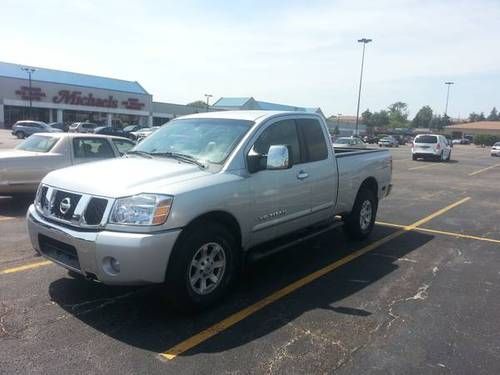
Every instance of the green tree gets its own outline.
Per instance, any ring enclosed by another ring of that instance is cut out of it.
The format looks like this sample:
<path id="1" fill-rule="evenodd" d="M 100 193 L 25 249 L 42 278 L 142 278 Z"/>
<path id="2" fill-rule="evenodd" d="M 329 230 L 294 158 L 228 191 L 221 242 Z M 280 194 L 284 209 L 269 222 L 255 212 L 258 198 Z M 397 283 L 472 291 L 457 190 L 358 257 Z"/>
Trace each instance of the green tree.
<path id="1" fill-rule="evenodd" d="M 207 103 L 201 100 L 198 100 L 187 104 L 189 106 L 205 109 L 206 109 Z"/>
<path id="2" fill-rule="evenodd" d="M 389 121 L 390 121 L 388 112 L 385 110 L 381 110 L 381 111 L 373 113 L 370 120 L 371 123 L 370 126 L 375 127 L 385 127 L 389 125 Z"/>
<path id="3" fill-rule="evenodd" d="M 479 114 L 478 114 L 474 112 L 473 112 L 469 114 L 469 118 L 468 118 L 470 122 L 475 122 L 479 121 L 479 116 L 480 118 Z"/>
<path id="4" fill-rule="evenodd" d="M 412 127 L 417 128 L 429 128 L 431 122 L 433 118 L 433 112 L 430 106 L 426 105 L 421 108 L 417 113 L 412 121 Z"/>
<path id="5" fill-rule="evenodd" d="M 372 135 L 373 134 L 373 130 L 374 124 L 373 126 L 372 118 L 373 114 L 368 110 L 370 109 L 366 109 L 362 114 L 362 123 L 366 125 L 368 134 Z"/>
<path id="6" fill-rule="evenodd" d="M 496 121 L 500 120 L 500 117 L 496 108 L 497 107 L 493 107 L 493 108 L 490 113 L 490 114 L 487 118 L 488 121 Z"/>
<path id="7" fill-rule="evenodd" d="M 433 117 L 429 125 L 430 128 L 433 129 L 441 130 L 442 129 L 446 126 L 449 125 L 449 117 L 447 116 L 436 115 L 438 116 L 433 116 Z"/>
<path id="8" fill-rule="evenodd" d="M 406 103 L 398 101 L 392 104 L 388 107 L 389 113 L 389 125 L 394 128 L 402 127 L 406 127 L 408 124 L 408 107 Z"/>
<path id="9" fill-rule="evenodd" d="M 483 112 L 482 112 L 479 114 L 478 121 L 485 121 L 486 118 L 485 117 Z"/>

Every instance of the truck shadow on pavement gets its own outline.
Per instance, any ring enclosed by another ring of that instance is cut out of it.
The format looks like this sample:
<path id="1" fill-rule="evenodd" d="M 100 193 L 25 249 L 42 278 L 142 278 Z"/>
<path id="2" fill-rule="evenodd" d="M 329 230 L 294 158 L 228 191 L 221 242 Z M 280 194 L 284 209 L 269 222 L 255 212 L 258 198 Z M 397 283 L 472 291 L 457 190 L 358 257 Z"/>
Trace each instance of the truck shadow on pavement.
<path id="1" fill-rule="evenodd" d="M 50 283 L 49 290 L 50 298 L 70 315 L 98 331 L 128 345 L 156 353 L 160 353 L 298 279 L 345 256 L 377 239 L 392 233 L 393 229 L 376 227 L 371 240 L 360 242 L 348 242 L 339 229 L 253 264 L 245 272 L 234 291 L 222 304 L 208 311 L 189 316 L 176 313 L 161 301 L 162 288 L 158 286 L 146 287 L 112 287 L 75 278 L 62 278 Z M 414 232 L 408 232 L 397 238 L 333 271 L 265 308 L 217 336 L 181 355 L 187 356 L 199 353 L 218 353 L 247 344 L 283 327 L 308 312 L 320 309 L 329 314 L 326 321 L 349 319 L 360 320 L 369 319 L 373 312 L 359 306 L 350 306 L 346 299 L 386 277 L 402 265 L 399 261 L 432 240 L 435 236 Z M 380 303 L 380 287 L 368 289 L 372 307 Z M 412 267 L 413 263 L 405 263 L 404 267 Z"/>

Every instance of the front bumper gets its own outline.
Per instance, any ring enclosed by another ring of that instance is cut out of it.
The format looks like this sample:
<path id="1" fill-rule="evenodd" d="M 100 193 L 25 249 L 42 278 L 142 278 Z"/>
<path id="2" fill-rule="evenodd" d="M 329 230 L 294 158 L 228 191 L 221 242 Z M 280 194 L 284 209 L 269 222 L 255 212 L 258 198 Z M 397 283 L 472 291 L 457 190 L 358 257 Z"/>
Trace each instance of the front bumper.
<path id="1" fill-rule="evenodd" d="M 500 156 L 500 149 L 496 150 L 495 149 L 491 149 L 491 156 Z"/>
<path id="2" fill-rule="evenodd" d="M 38 214 L 33 204 L 28 209 L 27 218 L 28 230 L 33 247 L 43 256 L 66 268 L 110 285 L 136 285 L 154 283 L 160 283 L 164 281 L 169 257 L 181 229 L 154 233 L 131 233 L 107 231 L 84 231 L 77 228 L 72 229 L 48 221 Z M 44 236 L 73 247 L 76 251 L 79 267 L 73 266 L 55 257 L 45 254 L 40 245 L 40 236 Z M 108 259 L 112 257 L 118 261 L 121 269 L 117 273 L 110 269 Z"/>

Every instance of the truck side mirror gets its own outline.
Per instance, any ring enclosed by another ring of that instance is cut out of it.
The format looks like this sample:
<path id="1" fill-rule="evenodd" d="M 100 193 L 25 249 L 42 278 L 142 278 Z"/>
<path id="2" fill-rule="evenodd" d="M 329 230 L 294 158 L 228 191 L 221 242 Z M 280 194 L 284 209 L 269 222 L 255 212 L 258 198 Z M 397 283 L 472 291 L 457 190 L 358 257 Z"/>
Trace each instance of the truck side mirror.
<path id="1" fill-rule="evenodd" d="M 277 170 L 288 169 L 292 167 L 292 160 L 290 160 L 291 151 L 289 146 L 283 145 L 271 145 L 268 152 L 267 158 L 266 169 L 269 170 Z"/>

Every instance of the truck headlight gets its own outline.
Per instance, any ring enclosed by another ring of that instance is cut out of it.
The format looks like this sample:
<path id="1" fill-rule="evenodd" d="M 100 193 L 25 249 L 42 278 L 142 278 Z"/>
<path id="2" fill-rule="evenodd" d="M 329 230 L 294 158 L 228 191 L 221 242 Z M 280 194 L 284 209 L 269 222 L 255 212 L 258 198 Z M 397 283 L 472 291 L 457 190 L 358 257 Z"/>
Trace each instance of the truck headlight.
<path id="1" fill-rule="evenodd" d="M 109 222 L 113 224 L 132 225 L 140 225 L 144 226 L 151 225 L 159 225 L 164 224 L 168 217 L 173 200 L 173 196 L 150 194 L 141 194 L 133 196 L 117 199 L 113 207 L 110 217 Z"/>

